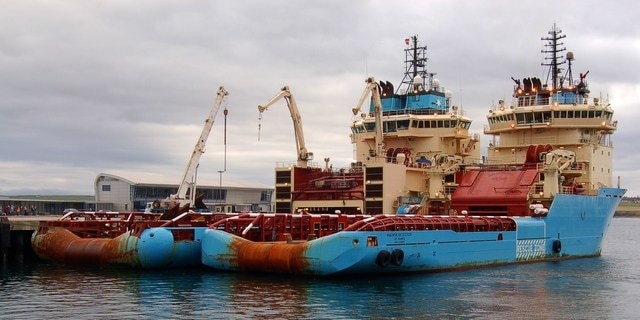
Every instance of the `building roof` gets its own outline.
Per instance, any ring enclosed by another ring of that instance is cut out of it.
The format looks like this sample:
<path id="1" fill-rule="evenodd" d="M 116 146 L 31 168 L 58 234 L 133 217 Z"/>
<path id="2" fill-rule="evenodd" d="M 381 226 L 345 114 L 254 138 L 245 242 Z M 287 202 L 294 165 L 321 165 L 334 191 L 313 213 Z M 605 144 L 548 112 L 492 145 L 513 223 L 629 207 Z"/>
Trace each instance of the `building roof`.
<path id="1" fill-rule="evenodd" d="M 0 200 L 15 201 L 36 201 L 59 202 L 95 202 L 95 195 L 11 195 L 9 196 L 0 196 Z"/>
<path id="2" fill-rule="evenodd" d="M 170 176 L 151 173 L 129 172 L 118 171 L 120 172 L 106 173 L 99 173 L 96 177 L 96 182 L 102 176 L 126 181 L 132 184 L 157 185 L 178 185 L 179 179 L 182 177 L 176 176 Z M 246 181 L 233 179 L 223 176 L 221 182 L 220 179 L 209 176 L 198 176 L 198 187 L 220 187 L 222 181 L 222 187 L 227 188 L 269 189 L 273 189 L 275 187 L 257 182 Z"/>

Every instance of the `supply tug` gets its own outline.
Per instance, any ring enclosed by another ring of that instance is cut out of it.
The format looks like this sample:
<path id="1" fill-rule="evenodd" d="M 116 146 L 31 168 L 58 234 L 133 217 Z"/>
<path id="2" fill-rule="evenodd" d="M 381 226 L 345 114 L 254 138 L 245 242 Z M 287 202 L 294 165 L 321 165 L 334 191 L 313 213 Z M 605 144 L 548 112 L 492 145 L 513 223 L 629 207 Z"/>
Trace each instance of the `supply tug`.
<path id="1" fill-rule="evenodd" d="M 405 83 L 394 94 L 390 82 L 377 84 L 371 78 L 366 81 L 371 94 L 371 112 L 356 120 L 352 128 L 352 140 L 356 145 L 356 164 L 336 174 L 330 167 L 315 169 L 308 165 L 276 170 L 276 205 L 293 211 L 303 208 L 316 212 L 324 208 L 361 211 L 371 214 L 329 235 L 318 234 L 322 228 L 310 228 L 309 241 L 257 242 L 243 235 L 234 235 L 214 226 L 205 232 L 202 243 L 202 262 L 209 267 L 224 270 L 326 276 L 331 275 L 446 271 L 495 265 L 599 256 L 603 240 L 615 210 L 626 190 L 612 186 L 612 135 L 617 126 L 608 100 L 590 97 L 585 71 L 575 81 L 572 73 L 573 53 L 565 51 L 560 42 L 565 36 L 554 26 L 545 39 L 545 65 L 550 69 L 544 85 L 539 78 L 513 79 L 516 84 L 511 105 L 502 101 L 491 107 L 484 133 L 491 136 L 487 157 L 481 160 L 474 151 L 478 139 L 468 135 L 469 119 L 463 116 L 461 110 L 450 106 L 450 94 L 442 91 L 425 67 L 426 59 L 420 55 L 427 47 L 419 47 L 416 36 L 408 40 Z M 259 223 L 246 227 L 247 232 L 263 228 Z M 434 147 L 432 136 L 442 143 Z"/>

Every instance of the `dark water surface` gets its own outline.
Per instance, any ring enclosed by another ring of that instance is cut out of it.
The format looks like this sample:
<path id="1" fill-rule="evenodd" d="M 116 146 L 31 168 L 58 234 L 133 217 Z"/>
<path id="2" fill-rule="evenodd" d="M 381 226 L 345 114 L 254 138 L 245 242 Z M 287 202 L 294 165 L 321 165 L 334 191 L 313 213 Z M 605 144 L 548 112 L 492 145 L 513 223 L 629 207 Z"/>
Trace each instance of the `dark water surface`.
<path id="1" fill-rule="evenodd" d="M 148 271 L 135 271 L 127 269 L 95 270 L 56 266 L 40 263 L 2 269 L 0 289 L 0 319 L 330 319 L 435 319 L 636 319 L 640 318 L 640 218 L 614 218 L 605 242 L 602 257 L 481 269 L 468 271 L 373 278 L 315 279 L 246 275 L 222 273 L 207 269 Z"/>

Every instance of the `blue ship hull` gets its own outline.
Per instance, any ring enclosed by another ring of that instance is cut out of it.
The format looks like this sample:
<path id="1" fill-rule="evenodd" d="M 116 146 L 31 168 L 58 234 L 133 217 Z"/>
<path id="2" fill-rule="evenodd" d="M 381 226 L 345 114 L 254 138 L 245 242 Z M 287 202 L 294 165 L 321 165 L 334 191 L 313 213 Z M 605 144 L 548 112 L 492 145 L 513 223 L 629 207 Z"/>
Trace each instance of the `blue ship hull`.
<path id="1" fill-rule="evenodd" d="M 148 268 L 183 267 L 189 267 L 200 266 L 201 242 L 207 227 L 160 227 L 144 230 L 139 239 L 133 236 L 129 238 L 129 248 L 133 249 L 133 252 L 137 252 L 136 258 L 131 261 L 130 265 L 135 267 Z M 194 238 L 190 239 L 181 240 L 174 237 L 172 230 L 193 230 Z"/>
<path id="2" fill-rule="evenodd" d="M 139 235 L 132 231 L 128 231 L 114 238 L 82 238 L 65 228 L 55 227 L 43 232 L 35 232 L 32 237 L 32 246 L 39 257 L 57 263 L 71 265 L 96 266 L 119 265 L 145 269 L 201 266 L 201 242 L 207 227 L 154 227 L 143 230 Z M 189 239 L 181 239 L 174 236 L 185 233 L 189 234 Z"/>
<path id="3" fill-rule="evenodd" d="M 289 243 L 256 243 L 222 231 L 211 229 L 206 231 L 202 240 L 202 264 L 221 270 L 326 276 L 333 275 L 391 273 L 433 272 L 497 265 L 596 256 L 600 255 L 603 241 L 612 218 L 625 190 L 616 188 L 601 188 L 597 196 L 562 194 L 556 195 L 547 215 L 536 217 L 509 217 L 516 225 L 515 230 L 459 232 L 453 230 L 387 231 L 343 231 L 307 242 Z"/>

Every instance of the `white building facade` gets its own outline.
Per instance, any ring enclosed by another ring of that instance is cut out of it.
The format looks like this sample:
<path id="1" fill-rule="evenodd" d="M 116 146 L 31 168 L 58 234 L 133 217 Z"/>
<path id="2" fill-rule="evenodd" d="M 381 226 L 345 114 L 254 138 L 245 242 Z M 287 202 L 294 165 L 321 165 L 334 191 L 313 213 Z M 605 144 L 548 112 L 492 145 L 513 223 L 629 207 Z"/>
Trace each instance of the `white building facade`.
<path id="1" fill-rule="evenodd" d="M 177 193 L 178 185 L 167 177 L 157 175 L 119 174 L 99 173 L 94 182 L 97 210 L 130 211 L 143 211 L 147 202 L 165 199 L 170 195 Z M 226 178 L 224 185 L 220 183 L 216 186 L 214 181 L 199 181 L 196 192 L 198 194 L 204 194 L 204 202 L 211 211 L 218 212 L 273 212 L 272 195 L 274 191 L 273 187 L 258 183 L 239 181 L 230 181 Z"/>

